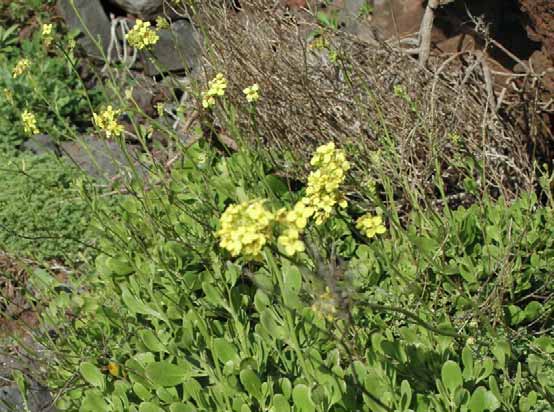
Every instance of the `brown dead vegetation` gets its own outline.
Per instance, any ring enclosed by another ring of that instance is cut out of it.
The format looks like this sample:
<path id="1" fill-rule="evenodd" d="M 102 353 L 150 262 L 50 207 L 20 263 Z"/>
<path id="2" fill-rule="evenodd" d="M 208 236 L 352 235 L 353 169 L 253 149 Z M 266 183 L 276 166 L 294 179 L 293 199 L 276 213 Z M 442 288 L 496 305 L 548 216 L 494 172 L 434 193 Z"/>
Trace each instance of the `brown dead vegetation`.
<path id="1" fill-rule="evenodd" d="M 243 139 L 267 149 L 277 163 L 295 177 L 306 177 L 307 161 L 315 146 L 331 140 L 349 148 L 351 155 L 356 157 L 356 179 L 353 190 L 364 180 L 388 178 L 392 182 L 396 198 L 419 203 L 427 199 L 436 204 L 442 202 L 436 183 L 439 172 L 445 183 L 445 194 L 449 203 L 458 204 L 471 201 L 472 196 L 464 180 L 468 176 L 477 182 L 479 192 L 512 199 L 523 191 L 533 190 L 536 186 L 534 160 L 548 157 L 551 144 L 546 138 L 549 132 L 541 117 L 548 108 L 540 98 L 540 75 L 530 72 L 513 76 L 500 88 L 490 61 L 482 50 L 462 50 L 446 55 L 432 55 L 427 68 L 422 68 L 413 57 L 384 43 L 376 47 L 345 33 L 319 30 L 329 47 L 325 49 L 311 48 L 299 30 L 299 23 L 282 8 L 272 7 L 262 0 L 241 1 L 242 10 L 239 14 L 208 4 L 200 5 L 195 18 L 205 30 L 211 49 L 207 79 L 217 70 L 225 72 L 230 84 L 228 99 L 245 110 L 239 115 Z M 260 85 L 262 97 L 256 108 L 255 122 L 250 116 L 241 90 L 254 82 Z M 291 152 L 299 162 L 291 169 L 277 153 Z M 303 33 L 306 24 L 312 24 L 311 30 L 319 29 L 316 24 L 302 21 Z"/>

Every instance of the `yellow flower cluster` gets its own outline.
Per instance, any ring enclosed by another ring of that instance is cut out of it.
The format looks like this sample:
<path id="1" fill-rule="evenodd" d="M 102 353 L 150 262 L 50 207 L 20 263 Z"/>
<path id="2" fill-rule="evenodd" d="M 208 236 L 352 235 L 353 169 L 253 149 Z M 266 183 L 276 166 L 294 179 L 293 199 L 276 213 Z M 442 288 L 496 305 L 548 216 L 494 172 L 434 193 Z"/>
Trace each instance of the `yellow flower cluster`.
<path id="1" fill-rule="evenodd" d="M 39 134 L 40 132 L 37 126 L 37 123 L 35 115 L 31 112 L 24 110 L 21 116 L 21 118 L 23 125 L 25 134 L 29 135 L 34 134 Z"/>
<path id="2" fill-rule="evenodd" d="M 159 29 L 169 29 L 170 27 L 170 25 L 167 19 L 161 15 L 156 17 L 156 27 Z"/>
<path id="3" fill-rule="evenodd" d="M 151 47 L 157 43 L 159 39 L 157 32 L 151 28 L 151 23 L 147 21 L 146 22 L 140 19 L 137 19 L 133 27 L 126 35 L 126 39 L 131 46 L 136 48 L 140 50 Z"/>
<path id="4" fill-rule="evenodd" d="M 286 255 L 292 256 L 305 250 L 305 245 L 301 239 L 302 232 L 306 227 L 309 221 L 313 217 L 318 225 L 322 223 L 329 218 L 336 204 L 345 207 L 347 202 L 339 193 L 339 186 L 344 180 L 350 166 L 343 151 L 339 149 L 332 142 L 318 148 L 310 163 L 317 169 L 310 174 L 306 191 L 306 196 L 299 200 L 290 211 L 283 208 L 274 214 L 264 208 L 262 200 L 258 200 L 230 206 L 226 210 L 220 220 L 221 229 L 216 233 L 221 240 L 219 244 L 234 256 L 241 254 L 252 257 L 258 255 L 262 248 L 269 240 L 271 233 L 271 226 L 275 223 L 279 224 L 283 229 L 277 240 L 278 245 Z M 215 80 L 225 80 L 222 75 L 210 83 L 210 90 L 215 95 L 220 95 L 212 90 L 217 88 Z M 225 90 L 226 84 L 222 86 L 221 93 Z"/>
<path id="5" fill-rule="evenodd" d="M 14 79 L 23 74 L 27 71 L 31 64 L 30 60 L 26 58 L 21 58 L 16 64 L 12 71 L 12 76 Z"/>
<path id="6" fill-rule="evenodd" d="M 202 93 L 202 106 L 207 109 L 213 107 L 215 104 L 215 97 L 219 97 L 224 96 L 227 85 L 227 81 L 222 73 L 218 73 L 215 78 L 208 82 L 209 87 L 207 91 Z"/>
<path id="7" fill-rule="evenodd" d="M 44 46 L 49 47 L 53 41 L 53 25 L 51 24 L 43 24 L 41 30 L 41 35 L 43 40 Z"/>
<path id="8" fill-rule="evenodd" d="M 248 258 L 254 258 L 258 256 L 264 246 L 268 241 L 271 235 L 271 225 L 275 218 L 274 214 L 267 210 L 264 206 L 264 200 L 254 200 L 238 204 L 229 206 L 225 211 L 221 217 L 220 222 L 221 227 L 216 233 L 220 240 L 220 246 L 230 252 L 232 256 L 237 256 L 241 254 Z"/>
<path id="9" fill-rule="evenodd" d="M 93 113 L 93 120 L 97 127 L 104 131 L 108 138 L 120 136 L 123 132 L 124 129 L 122 125 L 118 123 L 117 118 L 120 114 L 120 110 L 114 110 L 110 104 L 106 109 L 99 114 Z"/>
<path id="10" fill-rule="evenodd" d="M 369 239 L 373 238 L 377 234 L 381 234 L 385 233 L 386 229 L 382 222 L 381 216 L 373 216 L 369 213 L 357 218 L 356 224 L 356 228 L 362 232 Z"/>
<path id="11" fill-rule="evenodd" d="M 246 97 L 246 100 L 251 103 L 256 101 L 259 100 L 259 85 L 257 84 L 253 84 L 253 85 L 246 88 L 243 91 Z"/>
<path id="12" fill-rule="evenodd" d="M 333 209 L 337 204 L 342 207 L 346 207 L 346 201 L 340 194 L 338 190 L 340 185 L 342 184 L 350 167 L 349 163 L 346 159 L 345 153 L 341 150 L 336 148 L 334 142 L 319 147 L 311 160 L 311 165 L 317 168 L 308 176 L 308 183 L 306 191 L 308 202 L 314 209 L 314 217 L 317 225 L 324 223 L 331 215 Z"/>
<path id="13" fill-rule="evenodd" d="M 310 217 L 314 214 L 315 209 L 309 205 L 307 198 L 304 198 L 297 202 L 292 210 L 281 209 L 277 212 L 276 217 L 277 221 L 287 227 L 286 228 L 282 235 L 278 237 L 278 243 L 282 248 L 286 255 L 291 256 L 298 252 L 301 252 L 305 250 L 304 244 L 300 239 L 301 232 L 306 226 Z"/>

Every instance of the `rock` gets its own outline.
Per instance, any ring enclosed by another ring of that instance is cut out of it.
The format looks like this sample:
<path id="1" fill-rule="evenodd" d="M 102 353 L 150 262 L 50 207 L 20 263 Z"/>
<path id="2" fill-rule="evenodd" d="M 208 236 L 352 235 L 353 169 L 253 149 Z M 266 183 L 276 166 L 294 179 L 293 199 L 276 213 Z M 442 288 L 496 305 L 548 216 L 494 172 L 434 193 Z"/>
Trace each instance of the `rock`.
<path id="1" fill-rule="evenodd" d="M 108 0 L 112 3 L 116 5 L 126 12 L 130 14 L 135 15 L 142 19 L 149 20 L 153 18 L 162 11 L 163 7 L 163 0 Z"/>
<path id="2" fill-rule="evenodd" d="M 40 155 L 50 153 L 52 153 L 59 156 L 61 153 L 59 148 L 55 140 L 48 135 L 40 134 L 32 137 L 28 140 L 23 143 L 23 148 L 35 154 Z"/>
<path id="3" fill-rule="evenodd" d="M 145 74 L 150 76 L 165 72 L 184 70 L 190 71 L 197 65 L 201 52 L 200 44 L 193 26 L 188 20 L 179 20 L 171 24 L 170 29 L 159 31 L 159 40 L 156 44 L 151 52 L 155 57 L 156 65 L 150 61 L 149 52 L 141 54 L 145 64 Z"/>
<path id="4" fill-rule="evenodd" d="M 31 412 L 55 412 L 55 408 L 52 405 L 52 397 L 47 388 L 37 383 L 29 374 L 42 370 L 41 363 L 45 361 L 46 357 L 44 349 L 39 345 L 33 342 L 29 336 L 25 336 L 23 340 L 25 348 L 29 348 L 30 352 L 26 352 L 23 356 L 23 351 L 19 344 L 14 350 L 10 350 L 8 343 L 0 341 L 3 350 L 0 353 L 0 412 L 19 412 L 25 410 L 19 390 L 15 383 L 4 386 L 1 386 L 12 381 L 12 375 L 14 370 L 21 370 L 26 376 L 26 383 L 28 387 L 27 396 L 29 401 L 28 405 Z"/>
<path id="5" fill-rule="evenodd" d="M 101 46 L 104 53 L 106 55 L 111 36 L 110 31 L 110 22 L 103 8 L 100 0 L 57 0 L 57 6 L 58 12 L 64 19 L 70 29 L 79 29 L 82 33 L 79 39 L 81 44 L 89 56 L 101 59 L 103 58 L 98 46 Z M 96 45 L 94 41 L 90 38 L 90 34 L 98 40 L 100 45 Z"/>
<path id="6" fill-rule="evenodd" d="M 374 0 L 373 17 L 373 22 L 380 40 L 386 40 L 395 37 L 401 38 L 407 35 L 418 31 L 424 12 L 423 0 Z"/>
<path id="7" fill-rule="evenodd" d="M 56 412 L 52 404 L 52 396 L 46 388 L 34 384 L 27 392 L 29 412 Z M 0 412 L 14 412 L 25 411 L 24 404 L 19 391 L 18 387 L 14 385 L 15 386 L 0 387 Z"/>
<path id="8" fill-rule="evenodd" d="M 86 135 L 81 137 L 78 142 L 65 142 L 61 144 L 61 148 L 64 155 L 85 172 L 91 176 L 98 179 L 111 179 L 127 175 L 126 171 L 130 166 L 126 155 L 119 145 L 113 141 L 98 138 L 90 135 Z M 127 146 L 131 158 L 135 158 L 138 151 L 136 147 L 129 145 Z M 133 166 L 139 169 L 139 173 L 144 173 L 142 168 L 136 161 Z"/>
<path id="9" fill-rule="evenodd" d="M 544 54 L 554 60 L 554 3 L 550 0 L 519 0 L 520 5 L 522 10 L 526 12 L 529 18 L 530 23 L 527 28 L 527 32 L 532 40 L 541 42 L 543 44 Z"/>
<path id="10" fill-rule="evenodd" d="M 356 23 L 359 19 L 363 13 L 364 7 L 367 7 L 368 0 L 343 0 L 342 3 L 343 3 L 338 16 L 339 22 L 344 24 L 347 26 Z"/>

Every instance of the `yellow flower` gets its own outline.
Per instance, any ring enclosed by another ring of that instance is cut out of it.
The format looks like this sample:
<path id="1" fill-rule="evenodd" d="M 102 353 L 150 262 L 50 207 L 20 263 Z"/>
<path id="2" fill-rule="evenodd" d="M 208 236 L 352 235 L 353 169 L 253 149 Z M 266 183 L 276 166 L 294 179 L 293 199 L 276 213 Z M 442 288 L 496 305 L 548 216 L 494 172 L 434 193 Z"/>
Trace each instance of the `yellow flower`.
<path id="1" fill-rule="evenodd" d="M 114 362 L 109 362 L 107 366 L 108 371 L 111 375 L 115 377 L 119 376 L 120 370 L 120 368 L 118 364 Z"/>
<path id="2" fill-rule="evenodd" d="M 362 232 L 369 239 L 373 238 L 377 234 L 382 234 L 386 232 L 386 227 L 382 224 L 382 220 L 381 216 L 373 216 L 369 213 L 357 218 L 356 224 L 356 228 Z"/>
<path id="3" fill-rule="evenodd" d="M 156 27 L 159 29 L 169 29 L 170 27 L 170 25 L 168 21 L 165 17 L 161 16 L 157 16 L 156 19 Z"/>
<path id="4" fill-rule="evenodd" d="M 28 135 L 35 134 L 39 134 L 40 132 L 38 128 L 36 123 L 37 123 L 35 115 L 31 112 L 24 110 L 21 116 L 22 121 L 24 129 L 24 132 Z"/>
<path id="5" fill-rule="evenodd" d="M 136 48 L 140 50 L 151 47 L 157 43 L 159 39 L 159 37 L 155 30 L 152 29 L 150 22 L 146 22 L 141 20 L 142 19 L 137 19 L 133 27 L 126 35 L 126 39 L 131 46 Z"/>
<path id="6" fill-rule="evenodd" d="M 271 212 L 264 208 L 264 200 L 254 200 L 229 206 L 220 218 L 220 229 L 215 233 L 220 239 L 220 246 L 230 252 L 232 256 L 237 256 L 241 254 L 247 258 L 254 258 L 258 256 L 270 237 L 271 233 L 271 225 L 276 217 Z"/>
<path id="7" fill-rule="evenodd" d="M 208 86 L 209 86 L 207 91 L 202 93 L 202 103 L 203 107 L 207 109 L 213 107 L 215 104 L 215 97 L 219 97 L 224 96 L 227 85 L 227 81 L 222 73 L 218 73 L 215 78 L 208 82 Z"/>
<path id="8" fill-rule="evenodd" d="M 243 91 L 246 97 L 246 100 L 251 103 L 257 101 L 259 98 L 259 88 L 258 84 L 253 84 L 253 85 L 246 88 Z"/>
<path id="9" fill-rule="evenodd" d="M 53 40 L 53 24 L 43 24 L 41 30 L 41 35 L 43 40 L 44 46 L 49 47 Z"/>
<path id="10" fill-rule="evenodd" d="M 309 200 L 309 204 L 314 208 L 314 217 L 317 225 L 324 223 L 331 215 L 335 206 L 346 207 L 346 200 L 339 192 L 340 185 L 344 182 L 346 176 L 346 172 L 351 168 L 344 152 L 336 148 L 335 143 L 331 142 L 319 147 L 309 163 L 316 168 L 316 170 L 312 171 L 308 177 L 308 184 L 306 190 L 306 194 Z"/>
<path id="11" fill-rule="evenodd" d="M 114 110 L 110 104 L 106 109 L 99 114 L 93 113 L 93 120 L 97 127 L 105 132 L 107 138 L 116 137 L 121 136 L 124 130 L 122 125 L 117 122 L 117 118 L 120 114 L 120 110 Z"/>
<path id="12" fill-rule="evenodd" d="M 25 58 L 23 58 L 18 61 L 13 69 L 12 74 L 12 76 L 14 79 L 23 74 L 27 71 L 31 64 L 30 60 Z"/>
<path id="13" fill-rule="evenodd" d="M 294 228 L 290 228 L 285 230 L 283 234 L 278 238 L 278 244 L 283 248 L 284 252 L 287 256 L 292 256 L 298 252 L 302 252 L 305 250 L 305 246 L 303 242 L 299 239 L 300 235 L 299 231 Z"/>
<path id="14" fill-rule="evenodd" d="M 285 219 L 287 223 L 294 224 L 297 229 L 301 230 L 305 228 L 307 224 L 309 218 L 313 215 L 315 211 L 314 207 L 310 206 L 310 202 L 308 198 L 303 198 L 294 206 L 293 210 L 289 211 L 286 215 Z"/>

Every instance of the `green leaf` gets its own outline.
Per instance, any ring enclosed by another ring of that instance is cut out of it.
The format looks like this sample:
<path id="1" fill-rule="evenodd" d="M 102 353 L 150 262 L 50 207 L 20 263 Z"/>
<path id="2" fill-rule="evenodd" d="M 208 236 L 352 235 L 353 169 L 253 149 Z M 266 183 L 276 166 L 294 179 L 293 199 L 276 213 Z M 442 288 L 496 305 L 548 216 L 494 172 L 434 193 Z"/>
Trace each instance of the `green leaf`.
<path id="1" fill-rule="evenodd" d="M 426 255 L 431 255 L 437 252 L 439 248 L 439 243 L 435 239 L 428 237 L 415 236 L 411 235 L 410 237 L 415 246 L 419 249 Z"/>
<path id="2" fill-rule="evenodd" d="M 401 399 L 401 405 L 402 411 L 407 411 L 411 403 L 412 395 L 412 390 L 408 381 L 407 380 L 403 380 L 400 387 Z"/>
<path id="3" fill-rule="evenodd" d="M 245 369 L 240 372 L 240 381 L 249 394 L 261 402 L 262 400 L 262 395 L 261 382 L 259 378 L 255 372 L 250 369 Z"/>
<path id="4" fill-rule="evenodd" d="M 239 361 L 239 358 L 236 347 L 233 344 L 222 338 L 217 338 L 213 340 L 213 347 L 212 351 L 213 351 L 218 359 L 224 364 L 230 361 L 234 362 Z"/>
<path id="5" fill-rule="evenodd" d="M 165 347 L 161 342 L 157 336 L 149 329 L 145 329 L 138 332 L 139 336 L 145 345 L 150 351 L 155 352 L 165 352 L 167 351 Z"/>
<path id="6" fill-rule="evenodd" d="M 510 353 L 511 353 L 510 346 L 508 342 L 503 340 L 499 340 L 492 349 L 493 354 L 497 360 L 501 368 L 505 368 L 506 357 L 509 357 Z"/>
<path id="7" fill-rule="evenodd" d="M 127 260 L 109 257 L 107 258 L 105 263 L 108 269 L 112 271 L 114 274 L 123 276 L 132 273 L 134 270 Z"/>
<path id="8" fill-rule="evenodd" d="M 25 378 L 23 374 L 20 370 L 14 370 L 12 373 L 12 377 L 16 383 L 17 386 L 21 397 L 24 403 L 24 406 L 26 410 L 28 409 L 28 405 L 27 386 Z"/>
<path id="9" fill-rule="evenodd" d="M 299 412 L 315 412 L 315 405 L 311 397 L 311 391 L 306 385 L 302 384 L 298 384 L 293 388 L 292 396 L 295 407 L 297 407 Z"/>
<path id="10" fill-rule="evenodd" d="M 150 402 L 145 402 L 141 403 L 139 408 L 139 412 L 165 412 L 161 407 L 154 403 Z"/>
<path id="11" fill-rule="evenodd" d="M 272 400 L 273 412 L 290 412 L 291 410 L 290 405 L 288 401 L 283 394 L 276 394 Z"/>
<path id="12" fill-rule="evenodd" d="M 207 301 L 215 306 L 223 306 L 223 300 L 220 294 L 217 290 L 210 282 L 206 281 L 202 282 L 202 289 L 204 292 Z"/>
<path id="13" fill-rule="evenodd" d="M 463 373 L 463 377 L 467 380 L 469 380 L 473 378 L 473 370 L 474 362 L 472 353 L 471 349 L 467 346 L 463 348 L 462 355 L 462 361 L 464 368 Z"/>
<path id="14" fill-rule="evenodd" d="M 256 293 L 254 297 L 254 305 L 257 311 L 260 313 L 269 306 L 271 302 L 270 302 L 269 298 L 266 293 L 264 293 L 261 289 L 257 289 Z"/>
<path id="15" fill-rule="evenodd" d="M 184 382 L 184 380 L 189 376 L 189 370 L 185 367 L 180 365 L 176 365 L 166 361 L 162 361 L 149 364 L 146 368 L 145 371 L 147 378 L 151 380 L 156 385 L 166 387 L 172 387 Z"/>
<path id="16" fill-rule="evenodd" d="M 554 353 L 554 337 L 544 336 L 538 338 L 533 341 L 533 344 L 537 346 L 543 351 L 547 353 Z"/>
<path id="17" fill-rule="evenodd" d="M 292 385 L 289 379 L 285 377 L 280 379 L 279 382 L 280 387 L 283 394 L 286 398 L 286 399 L 290 399 L 292 394 Z"/>
<path id="18" fill-rule="evenodd" d="M 487 378 L 493 372 L 494 368 L 494 364 L 493 360 L 489 357 L 485 357 L 481 362 L 476 362 L 474 366 L 475 372 L 476 383 Z"/>
<path id="19" fill-rule="evenodd" d="M 441 372 L 442 381 L 451 394 L 455 392 L 457 388 L 463 386 L 463 379 L 461 370 L 459 366 L 456 362 L 450 361 L 446 361 L 443 366 Z"/>
<path id="20" fill-rule="evenodd" d="M 470 412 L 486 412 L 484 411 L 492 412 L 496 410 L 500 407 L 500 403 L 493 393 L 480 386 L 473 393 L 469 402 L 468 407 Z"/>
<path id="21" fill-rule="evenodd" d="M 161 388 L 156 389 L 156 394 L 159 400 L 160 400 L 166 403 L 170 403 L 179 400 L 179 396 L 176 388 L 175 387 L 167 388 L 159 387 Z"/>
<path id="22" fill-rule="evenodd" d="M 287 335 L 286 329 L 278 324 L 274 314 L 270 308 L 266 308 L 260 315 L 260 319 L 261 323 L 268 333 L 278 339 L 286 339 Z"/>
<path id="23" fill-rule="evenodd" d="M 287 295 L 297 296 L 299 293 L 301 288 L 302 278 L 300 270 L 296 266 L 288 265 L 283 268 L 283 278 L 285 293 Z"/>
<path id="24" fill-rule="evenodd" d="M 85 381 L 93 386 L 101 388 L 105 387 L 104 386 L 104 376 L 98 368 L 93 364 L 89 362 L 82 362 L 79 367 L 80 372 Z"/>
<path id="25" fill-rule="evenodd" d="M 288 191 L 288 188 L 285 182 L 280 178 L 276 176 L 272 175 L 267 175 L 264 179 L 266 184 L 279 199 L 284 193 L 285 195 Z"/>
<path id="26" fill-rule="evenodd" d="M 528 397 L 524 397 L 520 398 L 519 403 L 520 412 L 528 412 L 534 407 L 537 402 L 538 396 L 537 398 L 537 393 L 534 391 L 529 392 Z"/>
<path id="27" fill-rule="evenodd" d="M 528 304 L 527 304 L 524 311 L 525 315 L 526 321 L 532 321 L 536 319 L 541 313 L 543 309 L 543 307 L 540 302 L 534 301 L 532 301 Z"/>
<path id="28" fill-rule="evenodd" d="M 321 24 L 328 27 L 332 27 L 332 24 L 330 19 L 327 13 L 320 11 L 316 14 L 317 19 L 319 22 Z"/>
<path id="29" fill-rule="evenodd" d="M 102 393 L 98 390 L 87 390 L 85 394 L 81 407 L 80 411 L 95 412 L 107 412 L 111 410 L 108 405 L 102 396 Z"/>
<path id="30" fill-rule="evenodd" d="M 142 384 L 139 382 L 135 382 L 133 385 L 133 391 L 140 399 L 144 401 L 149 400 L 152 396 L 151 392 Z"/>
<path id="31" fill-rule="evenodd" d="M 197 410 L 193 405 L 189 403 L 185 404 L 181 403 L 172 403 L 169 408 L 170 412 L 196 412 Z"/>

